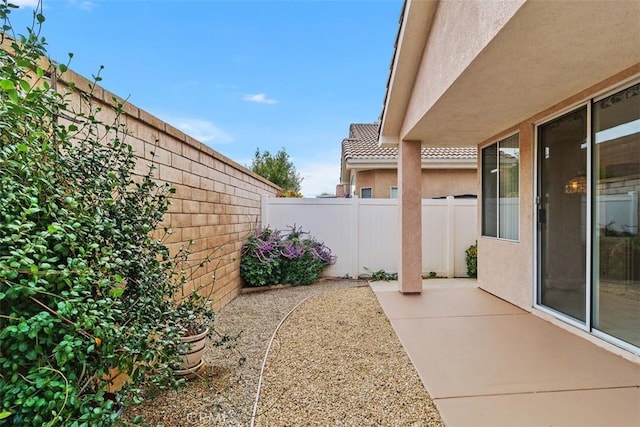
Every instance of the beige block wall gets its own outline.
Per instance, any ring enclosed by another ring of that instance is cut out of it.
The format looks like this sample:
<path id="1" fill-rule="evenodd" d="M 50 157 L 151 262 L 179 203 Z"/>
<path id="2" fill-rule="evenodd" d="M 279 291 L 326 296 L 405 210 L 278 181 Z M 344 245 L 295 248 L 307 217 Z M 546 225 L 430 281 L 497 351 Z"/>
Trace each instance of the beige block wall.
<path id="1" fill-rule="evenodd" d="M 451 195 L 470 194 L 477 194 L 477 173 L 475 169 L 422 169 L 422 198 L 431 198 Z M 390 198 L 390 187 L 398 186 L 397 169 L 379 169 L 375 170 L 360 171 L 356 172 L 356 194 L 360 197 L 360 190 L 364 187 L 372 187 L 373 198 Z"/>
<path id="2" fill-rule="evenodd" d="M 531 312 L 533 306 L 534 274 L 534 211 L 535 141 L 535 126 L 554 116 L 575 108 L 603 91 L 608 90 L 640 74 L 640 63 L 639 63 L 543 111 L 515 126 L 501 132 L 479 145 L 479 149 L 519 130 L 520 135 L 520 226 L 519 230 L 520 238 L 518 243 L 480 236 L 478 240 L 478 286 Z M 480 184 L 481 156 L 478 158 L 478 182 Z M 479 205 L 478 213 L 479 231 L 482 209 Z M 478 188 L 479 202 L 481 206 L 481 189 Z"/>
<path id="3" fill-rule="evenodd" d="M 212 262 L 194 272 L 189 286 L 201 288 L 204 295 L 209 295 L 216 310 L 222 307 L 238 295 L 242 284 L 239 272 L 241 246 L 251 231 L 259 226 L 262 195 L 276 196 L 279 187 L 141 109 L 121 100 L 124 112 L 120 120 L 126 125 L 128 135 L 125 141 L 131 145 L 138 159 L 135 172 L 145 174 L 152 159 L 157 166 L 156 175 L 159 182 L 168 182 L 176 190 L 163 223 L 174 232 L 165 242 L 173 255 L 193 239 L 192 256 L 195 264 L 210 255 Z M 77 74 L 67 70 L 59 79 L 61 83 L 73 82 L 77 88 L 69 102 L 79 111 L 88 109 L 79 99 L 79 90 L 89 92 L 90 81 Z M 114 95 L 97 86 L 92 92 L 95 105 L 105 106 L 99 115 L 107 123 L 116 117 L 109 105 Z"/>

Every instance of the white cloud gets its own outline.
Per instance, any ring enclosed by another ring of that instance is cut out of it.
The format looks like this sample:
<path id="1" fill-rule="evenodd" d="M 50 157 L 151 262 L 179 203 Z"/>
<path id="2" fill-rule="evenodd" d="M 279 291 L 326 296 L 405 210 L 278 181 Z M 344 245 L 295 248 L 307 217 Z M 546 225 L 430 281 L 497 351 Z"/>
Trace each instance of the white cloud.
<path id="1" fill-rule="evenodd" d="M 246 101 L 255 103 L 266 104 L 276 104 L 278 101 L 272 98 L 268 98 L 265 93 L 261 93 L 257 94 L 248 94 L 243 96 L 243 100 Z"/>
<path id="2" fill-rule="evenodd" d="M 336 186 L 339 182 L 340 172 L 340 163 L 338 159 L 337 161 L 329 161 L 322 163 L 310 163 L 301 165 L 297 170 L 303 179 L 301 186 L 304 197 L 315 197 L 323 193 L 335 194 Z"/>
<path id="3" fill-rule="evenodd" d="M 95 2 L 87 0 L 67 0 L 67 4 L 82 10 L 90 10 L 97 6 Z M 35 9 L 38 6 L 39 2 L 38 0 L 11 0 L 8 2 L 20 7 L 26 7 Z M 50 5 L 48 1 L 44 6 L 44 8 Z"/>
<path id="4" fill-rule="evenodd" d="M 233 136 L 229 133 L 221 129 L 210 121 L 206 120 L 191 118 L 170 118 L 164 120 L 168 123 L 184 132 L 199 141 L 204 143 L 215 144 L 225 144 L 232 143 L 234 140 Z"/>
<path id="5" fill-rule="evenodd" d="M 37 0 L 13 0 L 8 3 L 11 3 L 17 6 L 22 7 L 27 7 L 34 8 L 38 5 L 39 1 Z"/>

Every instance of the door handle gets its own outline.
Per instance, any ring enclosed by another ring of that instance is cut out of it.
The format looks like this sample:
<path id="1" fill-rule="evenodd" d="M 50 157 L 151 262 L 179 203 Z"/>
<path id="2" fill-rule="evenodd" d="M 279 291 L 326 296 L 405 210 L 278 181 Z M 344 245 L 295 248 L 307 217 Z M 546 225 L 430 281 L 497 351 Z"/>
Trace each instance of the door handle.
<path id="1" fill-rule="evenodd" d="M 538 223 L 541 224 L 546 224 L 546 209 L 540 208 L 538 210 Z"/>

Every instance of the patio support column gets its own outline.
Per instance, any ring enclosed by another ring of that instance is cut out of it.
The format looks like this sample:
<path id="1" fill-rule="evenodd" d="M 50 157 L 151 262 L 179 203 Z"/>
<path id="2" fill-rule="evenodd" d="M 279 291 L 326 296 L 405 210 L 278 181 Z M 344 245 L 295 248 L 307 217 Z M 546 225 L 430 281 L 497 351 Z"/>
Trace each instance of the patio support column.
<path id="1" fill-rule="evenodd" d="M 422 204 L 421 141 L 408 141 L 402 140 L 399 145 L 398 163 L 400 243 L 400 250 L 398 278 L 402 293 L 420 293 L 422 289 Z"/>

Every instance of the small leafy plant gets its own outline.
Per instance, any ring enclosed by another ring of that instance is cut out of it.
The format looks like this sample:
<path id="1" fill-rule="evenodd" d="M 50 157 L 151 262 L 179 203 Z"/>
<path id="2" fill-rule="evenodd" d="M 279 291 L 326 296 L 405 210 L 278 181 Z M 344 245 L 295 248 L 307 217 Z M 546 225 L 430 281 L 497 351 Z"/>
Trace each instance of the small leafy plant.
<path id="1" fill-rule="evenodd" d="M 473 278 L 477 277 L 477 241 L 476 243 L 467 248 L 465 252 L 466 253 L 466 257 L 467 275 Z"/>
<path id="2" fill-rule="evenodd" d="M 397 280 L 399 274 L 391 272 L 387 272 L 383 269 L 378 270 L 374 271 L 366 267 L 363 268 L 368 272 L 359 276 L 359 278 L 368 280 L 373 281 L 388 281 Z"/>
<path id="3" fill-rule="evenodd" d="M 309 285 L 318 279 L 323 268 L 335 262 L 336 258 L 329 248 L 306 232 L 293 225 L 285 235 L 280 231 L 268 228 L 258 230 L 248 239 L 243 248 L 240 269 L 241 276 L 247 285 L 251 287 L 274 285 L 280 283 L 286 283 L 294 285 Z"/>

